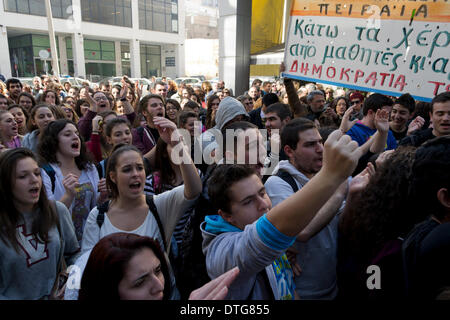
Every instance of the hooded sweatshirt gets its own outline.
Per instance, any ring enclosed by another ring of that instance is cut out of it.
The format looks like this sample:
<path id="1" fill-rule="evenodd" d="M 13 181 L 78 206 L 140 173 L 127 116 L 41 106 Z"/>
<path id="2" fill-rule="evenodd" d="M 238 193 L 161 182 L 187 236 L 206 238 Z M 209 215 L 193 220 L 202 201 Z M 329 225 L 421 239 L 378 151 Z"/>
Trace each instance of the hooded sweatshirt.
<path id="1" fill-rule="evenodd" d="M 22 142 L 22 146 L 31 150 L 36 154 L 37 154 L 37 149 L 39 138 L 38 140 L 39 130 L 37 129 L 31 132 L 26 134 L 23 139 Z"/>
<path id="2" fill-rule="evenodd" d="M 0 300 L 30 300 L 47 298 L 50 293 L 55 281 L 61 257 L 63 253 L 68 266 L 72 264 L 79 254 L 79 247 L 70 215 L 64 204 L 56 201 L 56 208 L 59 219 L 60 228 L 62 237 L 61 238 L 56 225 L 49 231 L 48 237 L 48 241 L 43 243 L 36 241 L 35 235 L 30 232 L 32 227 L 33 219 L 39 212 L 24 212 L 22 222 L 18 224 L 16 228 L 19 245 L 17 252 L 10 244 L 0 240 Z"/>
<path id="3" fill-rule="evenodd" d="M 328 225 L 306 242 L 295 241 L 294 246 L 298 251 L 297 258 L 297 262 L 302 270 L 301 275 L 295 278 L 295 282 L 296 290 L 301 299 L 334 299 L 337 294 L 337 278 L 336 274 L 337 258 L 337 238 L 338 216 L 337 214 Z M 279 162 L 278 167 L 275 168 L 273 176 L 269 177 L 265 184 L 266 191 L 272 202 L 272 206 L 275 206 L 286 199 L 293 194 L 292 188 L 285 180 L 275 175 L 281 170 L 288 172 L 294 179 L 300 190 L 309 180 L 306 176 L 299 171 L 288 161 L 284 160 Z"/>
<path id="4" fill-rule="evenodd" d="M 216 142 L 216 138 L 220 137 L 222 128 L 230 121 L 236 117 L 240 115 L 244 115 L 248 118 L 249 116 L 241 102 L 232 97 L 225 97 L 220 103 L 218 109 L 216 113 L 215 118 L 216 125 L 212 128 L 204 132 L 198 139 L 202 154 L 210 155 L 212 151 L 216 149 L 220 145 Z"/>
<path id="5" fill-rule="evenodd" d="M 241 269 L 238 278 L 230 285 L 227 299 L 240 300 L 289 300 L 294 299 L 295 293 L 292 269 L 284 252 L 295 241 L 295 237 L 288 237 L 277 230 L 264 215 L 252 224 L 248 225 L 242 230 L 230 224 L 218 215 L 207 216 L 201 226 L 203 241 L 203 251 L 205 255 L 208 274 L 212 279 L 216 278 L 227 271 L 237 266 Z"/>

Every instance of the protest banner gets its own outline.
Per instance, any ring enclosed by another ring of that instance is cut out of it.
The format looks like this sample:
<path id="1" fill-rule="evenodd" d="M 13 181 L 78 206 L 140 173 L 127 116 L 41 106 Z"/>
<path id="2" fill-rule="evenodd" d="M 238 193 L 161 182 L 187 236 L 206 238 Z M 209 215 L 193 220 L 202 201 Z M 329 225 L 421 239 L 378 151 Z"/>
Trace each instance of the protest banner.
<path id="1" fill-rule="evenodd" d="M 344 87 L 357 90 L 380 93 L 393 96 L 409 93 L 416 99 L 422 101 L 430 101 L 436 94 L 450 90 L 450 4 L 447 0 L 397 1 L 382 0 L 378 1 L 357 0 L 345 2 L 338 0 L 309 0 L 304 1 L 294 0 L 292 7 L 285 49 L 285 59 L 286 71 L 283 76 L 296 79 Z"/>

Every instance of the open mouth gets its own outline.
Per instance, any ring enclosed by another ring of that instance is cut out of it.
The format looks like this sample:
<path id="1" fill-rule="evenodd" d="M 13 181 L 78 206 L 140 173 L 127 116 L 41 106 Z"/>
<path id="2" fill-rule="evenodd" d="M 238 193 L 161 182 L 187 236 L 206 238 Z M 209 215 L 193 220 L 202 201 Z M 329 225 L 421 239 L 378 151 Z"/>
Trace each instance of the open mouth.
<path id="1" fill-rule="evenodd" d="M 135 190 L 139 190 L 141 188 L 141 184 L 140 182 L 136 182 L 134 183 L 133 183 L 129 185 L 130 189 Z"/>
<path id="2" fill-rule="evenodd" d="M 71 148 L 74 149 L 78 150 L 79 148 L 79 142 L 75 142 L 71 144 Z"/>
<path id="3" fill-rule="evenodd" d="M 38 197 L 39 195 L 40 188 L 39 187 L 35 187 L 30 189 L 29 188 L 29 193 L 30 193 L 32 197 Z"/>

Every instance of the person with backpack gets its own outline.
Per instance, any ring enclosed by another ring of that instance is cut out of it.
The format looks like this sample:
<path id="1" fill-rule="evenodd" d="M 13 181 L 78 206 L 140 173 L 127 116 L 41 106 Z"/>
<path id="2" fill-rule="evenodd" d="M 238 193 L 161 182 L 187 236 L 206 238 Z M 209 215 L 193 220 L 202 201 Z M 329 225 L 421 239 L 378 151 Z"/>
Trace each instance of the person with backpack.
<path id="1" fill-rule="evenodd" d="M 329 136 L 324 148 L 322 168 L 303 188 L 273 208 L 257 171 L 250 166 L 233 164 L 218 165 L 208 183 L 208 192 L 211 200 L 219 210 L 215 213 L 206 217 L 202 225 L 203 245 L 208 273 L 213 279 L 237 265 L 240 270 L 240 276 L 230 287 L 227 299 L 242 299 L 259 300 L 263 299 L 290 300 L 296 298 L 292 269 L 284 252 L 294 243 L 296 237 L 310 222 L 319 210 L 353 171 L 361 155 L 367 151 L 368 144 L 359 147 L 340 131 L 336 130 Z"/>
<path id="2" fill-rule="evenodd" d="M 31 150 L 24 148 L 17 148 L 1 153 L 0 158 L 0 226 L 0 293 L 0 300 L 26 300 L 48 299 L 54 291 L 57 274 L 65 269 L 63 266 L 72 264 L 79 252 L 79 247 L 70 215 L 66 207 L 61 202 L 48 200 L 36 158 Z"/>
<path id="3" fill-rule="evenodd" d="M 97 171 L 95 166 L 89 157 L 84 143 L 81 138 L 76 124 L 69 120 L 65 119 L 60 119 L 52 122 L 48 125 L 43 133 L 38 146 L 38 153 L 42 160 L 41 163 L 42 168 L 41 172 L 47 194 L 50 200 L 57 200 L 61 202 L 68 208 L 71 213 L 77 236 L 77 240 L 81 242 L 84 227 L 88 214 L 98 203 L 102 203 L 108 194 L 98 192 L 99 179 Z"/>
<path id="4" fill-rule="evenodd" d="M 337 294 L 336 267 L 337 232 L 338 212 L 345 197 L 346 183 L 343 183 L 318 216 L 323 218 L 320 224 L 311 223 L 297 236 L 293 250 L 288 253 L 291 258 L 291 252 L 296 252 L 296 259 L 291 259 L 291 264 L 294 269 L 296 290 L 301 299 L 334 299 Z M 281 146 L 289 160 L 280 161 L 274 171 L 272 176 L 268 178 L 264 185 L 268 195 L 274 207 L 281 203 L 307 184 L 314 175 L 322 169 L 323 154 L 324 148 L 322 138 L 314 122 L 305 118 L 296 118 L 286 124 L 281 132 Z"/>
<path id="5" fill-rule="evenodd" d="M 170 120 L 163 118 L 155 119 L 155 124 L 160 131 L 161 137 L 170 143 L 172 147 L 182 152 L 187 161 L 183 161 L 180 166 L 184 184 L 173 189 L 153 197 L 147 196 L 143 193 L 146 178 L 144 167 L 143 156 L 137 148 L 129 145 L 120 147 L 113 152 L 108 161 L 106 176 L 106 183 L 110 193 L 110 200 L 92 210 L 87 220 L 82 242 L 82 253 L 91 250 L 100 239 L 109 234 L 117 232 L 127 232 L 151 237 L 157 239 L 164 251 L 168 254 L 170 247 L 170 241 L 176 224 L 187 209 L 194 203 L 202 188 L 202 184 L 196 168 L 190 160 L 189 153 L 186 146 L 181 142 L 181 136 L 177 135 L 176 126 Z M 172 281 L 175 281 L 172 272 Z"/>

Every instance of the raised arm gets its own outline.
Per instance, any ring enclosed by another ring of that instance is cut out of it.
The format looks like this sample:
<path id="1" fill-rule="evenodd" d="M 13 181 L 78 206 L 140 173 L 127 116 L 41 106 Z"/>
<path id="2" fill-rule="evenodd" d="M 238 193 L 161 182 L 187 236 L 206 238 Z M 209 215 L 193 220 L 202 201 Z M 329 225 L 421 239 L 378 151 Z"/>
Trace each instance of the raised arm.
<path id="1" fill-rule="evenodd" d="M 160 134 L 161 139 L 172 146 L 171 158 L 173 163 L 180 166 L 180 168 L 184 183 L 184 190 L 185 198 L 189 200 L 197 197 L 202 190 L 202 182 L 199 176 L 198 171 L 193 162 L 190 156 L 190 151 L 187 146 L 183 142 L 182 137 L 178 132 L 176 125 L 168 119 L 161 117 L 154 117 L 153 120 Z"/>
<path id="2" fill-rule="evenodd" d="M 308 112 L 304 105 L 300 100 L 298 96 L 292 80 L 288 78 L 284 78 L 284 82 L 286 90 L 288 97 L 289 106 L 294 117 L 294 118 L 306 116 Z M 280 66 L 280 73 L 281 73 L 285 71 L 285 66 L 283 61 Z"/>
<path id="3" fill-rule="evenodd" d="M 375 127 L 377 128 L 377 132 L 374 136 L 373 142 L 370 148 L 370 152 L 375 153 L 379 153 L 384 151 L 386 147 L 387 137 L 388 139 L 389 125 L 389 112 L 380 108 L 376 113 L 375 118 Z"/>
<path id="4" fill-rule="evenodd" d="M 127 99 L 127 97 L 129 89 L 127 84 L 125 80 L 123 78 L 122 80 L 122 88 L 120 92 L 120 99 L 123 104 L 124 112 L 124 114 L 128 115 L 129 114 L 135 113 L 135 110 L 131 104 Z M 140 99 L 136 100 L 139 101 L 139 100 Z"/>
<path id="5" fill-rule="evenodd" d="M 270 210 L 267 215 L 267 218 L 277 230 L 287 236 L 293 237 L 298 235 L 310 222 L 323 205 L 324 205 L 337 189 L 348 177 L 355 169 L 360 157 L 367 152 L 370 144 L 367 143 L 359 147 L 356 141 L 352 141 L 350 137 L 344 134 L 339 130 L 335 130 L 329 137 L 324 145 L 323 162 L 323 167 L 304 187 L 293 195 Z"/>

